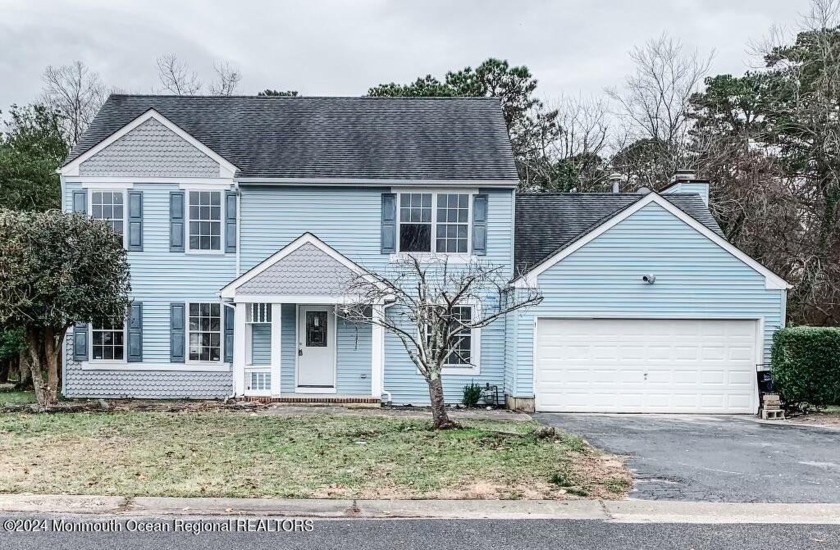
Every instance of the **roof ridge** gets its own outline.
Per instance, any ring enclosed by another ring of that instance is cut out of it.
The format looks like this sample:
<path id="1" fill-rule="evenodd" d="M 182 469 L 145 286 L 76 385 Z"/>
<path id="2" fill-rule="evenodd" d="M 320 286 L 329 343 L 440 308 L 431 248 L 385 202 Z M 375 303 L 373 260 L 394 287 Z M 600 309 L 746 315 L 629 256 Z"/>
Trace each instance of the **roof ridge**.
<path id="1" fill-rule="evenodd" d="M 346 100 L 427 100 L 431 101 L 444 100 L 470 100 L 499 101 L 497 97 L 475 96 L 369 96 L 363 95 L 357 96 L 341 95 L 331 96 L 327 95 L 285 96 L 266 96 L 239 94 L 222 96 L 201 94 L 197 95 L 159 94 L 146 94 L 112 93 L 108 97 L 151 98 L 175 98 L 187 100 L 192 99 L 216 99 L 220 100 L 233 99 L 279 100 L 333 99 Z"/>

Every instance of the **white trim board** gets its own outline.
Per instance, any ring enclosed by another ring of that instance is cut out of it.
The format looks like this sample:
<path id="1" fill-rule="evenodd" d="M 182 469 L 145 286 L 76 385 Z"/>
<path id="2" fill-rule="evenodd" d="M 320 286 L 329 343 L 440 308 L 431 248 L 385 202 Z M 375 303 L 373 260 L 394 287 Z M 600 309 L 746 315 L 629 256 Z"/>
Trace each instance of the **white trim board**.
<path id="1" fill-rule="evenodd" d="M 258 276 L 278 262 L 306 244 L 311 244 L 353 272 L 360 275 L 365 275 L 369 273 L 363 268 L 318 238 L 314 234 L 307 232 L 291 242 L 274 254 L 251 269 L 221 289 L 220 294 L 222 298 L 236 299 L 238 301 L 254 301 L 273 302 L 277 301 L 294 302 L 306 302 L 313 298 L 318 301 L 313 303 L 335 303 L 347 300 L 342 297 L 312 296 L 285 296 L 280 299 L 276 296 L 236 296 L 236 289 Z M 376 282 L 374 278 L 370 277 L 372 282 Z M 323 302 L 326 298 L 329 302 Z"/>
<path id="2" fill-rule="evenodd" d="M 233 178 L 238 168 L 155 110 L 151 108 L 106 138 L 90 149 L 59 169 L 60 173 L 65 176 L 80 176 L 80 165 L 150 119 L 154 119 L 214 161 L 219 165 L 219 178 Z"/>
<path id="3" fill-rule="evenodd" d="M 765 277 L 765 288 L 786 290 L 793 287 L 789 283 L 753 259 L 733 245 L 658 194 L 651 192 L 640 200 L 616 214 L 616 215 L 567 247 L 549 257 L 529 272 L 513 281 L 516 288 L 529 288 L 537 286 L 539 275 L 543 273 L 570 255 L 651 203 L 655 203 L 688 225 L 696 231 L 761 275 Z"/>
<path id="4" fill-rule="evenodd" d="M 422 187 L 437 186 L 443 189 L 447 189 L 456 186 L 475 188 L 516 188 L 520 181 L 501 180 L 420 180 L 385 178 L 380 179 L 372 178 L 279 178 L 242 177 L 237 180 L 242 185 L 302 185 L 349 186 L 356 185 L 365 186 L 388 187 L 396 186 L 403 187 Z"/>

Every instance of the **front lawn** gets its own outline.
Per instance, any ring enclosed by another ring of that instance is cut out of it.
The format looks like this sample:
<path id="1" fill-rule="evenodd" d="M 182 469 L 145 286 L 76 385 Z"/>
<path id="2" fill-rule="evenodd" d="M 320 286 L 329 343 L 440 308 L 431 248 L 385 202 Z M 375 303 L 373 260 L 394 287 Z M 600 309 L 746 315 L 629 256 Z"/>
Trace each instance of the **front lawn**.
<path id="1" fill-rule="evenodd" d="M 568 436 L 538 438 L 538 423 L 482 420 L 466 421 L 467 430 L 432 432 L 428 420 L 375 413 L 348 415 L 326 413 L 285 416 L 219 411 L 175 413 L 127 412 L 42 414 L 9 413 L 0 415 L 0 494 L 21 492 L 139 496 L 207 496 L 317 498 L 559 498 L 582 497 L 621 498 L 629 487 L 630 477 L 620 460 L 594 451 L 579 438 Z"/>
<path id="2" fill-rule="evenodd" d="M 15 391 L 10 389 L 0 391 L 0 407 L 7 406 L 14 406 L 32 404 L 37 402 L 35 395 L 33 391 Z"/>

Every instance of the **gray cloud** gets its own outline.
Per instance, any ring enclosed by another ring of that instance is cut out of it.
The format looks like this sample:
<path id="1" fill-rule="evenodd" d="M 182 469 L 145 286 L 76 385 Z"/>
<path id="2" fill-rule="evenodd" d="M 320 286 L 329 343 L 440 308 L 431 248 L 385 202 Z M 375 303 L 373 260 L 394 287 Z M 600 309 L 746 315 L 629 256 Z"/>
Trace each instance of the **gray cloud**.
<path id="1" fill-rule="evenodd" d="M 746 51 L 749 41 L 761 38 L 773 24 L 791 27 L 809 0 L 640 0 L 625 2 L 600 0 L 524 1 L 479 0 L 404 2 L 395 0 L 260 1 L 134 0 L 117 3 L 112 0 L 0 0 L 0 108 L 33 100 L 40 92 L 43 67 L 81 59 L 100 73 L 107 85 L 127 91 L 147 93 L 158 87 L 155 57 L 174 51 L 206 78 L 211 78 L 213 60 L 225 59 L 239 66 L 244 76 L 239 91 L 252 94 L 265 88 L 296 89 L 307 95 L 362 95 L 372 84 L 410 81 L 416 77 L 477 64 L 489 56 L 507 58 L 511 63 L 528 65 L 540 81 L 540 93 L 547 97 L 600 93 L 605 86 L 616 85 L 630 68 L 627 50 L 665 31 L 704 51 L 717 50 L 712 72 L 743 72 L 749 60 Z"/>

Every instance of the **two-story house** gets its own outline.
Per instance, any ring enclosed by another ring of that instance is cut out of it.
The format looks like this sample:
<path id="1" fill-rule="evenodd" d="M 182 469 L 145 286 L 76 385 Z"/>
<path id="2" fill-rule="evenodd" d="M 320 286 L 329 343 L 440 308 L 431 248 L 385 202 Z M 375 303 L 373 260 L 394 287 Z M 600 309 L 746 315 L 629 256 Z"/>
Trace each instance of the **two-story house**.
<path id="1" fill-rule="evenodd" d="M 64 394 L 70 397 L 189 398 L 258 397 L 306 401 L 428 403 L 428 389 L 397 338 L 378 327 L 337 318 L 334 307 L 347 297 L 344 281 L 358 273 L 383 272 L 406 255 L 445 257 L 454 265 L 478 260 L 506 268 L 512 287 L 538 287 L 546 299 L 537 307 L 516 312 L 471 335 L 464 355 L 444 370 L 446 401 L 459 402 L 464 384 L 492 385 L 514 407 L 573 411 L 754 412 L 757 407 L 756 366 L 764 362 L 773 331 L 783 325 L 787 284 L 726 241 L 708 210 L 708 184 L 683 176 L 663 194 L 517 194 L 518 177 L 499 102 L 480 98 L 345 98 L 189 97 L 112 95 L 61 169 L 64 209 L 109 221 L 124 237 L 131 268 L 134 305 L 124 326 L 76 326 L 69 337 L 64 367 Z M 389 315 L 389 303 L 374 303 L 370 314 Z"/>

